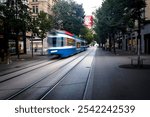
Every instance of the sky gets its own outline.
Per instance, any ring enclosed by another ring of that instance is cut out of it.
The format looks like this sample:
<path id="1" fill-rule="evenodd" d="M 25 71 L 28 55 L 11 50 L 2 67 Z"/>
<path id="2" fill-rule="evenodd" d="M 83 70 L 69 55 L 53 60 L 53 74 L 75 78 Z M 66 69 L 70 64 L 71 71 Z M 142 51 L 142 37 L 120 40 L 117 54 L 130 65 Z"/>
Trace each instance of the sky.
<path id="1" fill-rule="evenodd" d="M 92 11 L 93 13 L 97 8 L 101 6 L 103 0 L 73 0 L 80 4 L 81 4 L 82 2 L 85 13 L 85 15 L 92 15 Z"/>

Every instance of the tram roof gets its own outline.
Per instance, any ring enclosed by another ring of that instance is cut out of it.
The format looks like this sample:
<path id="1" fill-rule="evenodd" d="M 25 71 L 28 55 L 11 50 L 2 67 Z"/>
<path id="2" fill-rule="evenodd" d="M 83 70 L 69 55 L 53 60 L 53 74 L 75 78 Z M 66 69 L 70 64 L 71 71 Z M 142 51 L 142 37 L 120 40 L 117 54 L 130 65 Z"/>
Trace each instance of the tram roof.
<path id="1" fill-rule="evenodd" d="M 53 32 L 48 35 L 48 37 L 59 37 L 72 38 L 78 41 L 82 41 L 87 42 L 85 40 L 80 38 L 77 36 L 76 35 L 64 30 L 54 30 Z"/>
<path id="2" fill-rule="evenodd" d="M 55 35 L 49 34 L 48 37 L 60 37 L 71 38 L 75 39 L 75 37 L 64 34 L 58 33 Z"/>

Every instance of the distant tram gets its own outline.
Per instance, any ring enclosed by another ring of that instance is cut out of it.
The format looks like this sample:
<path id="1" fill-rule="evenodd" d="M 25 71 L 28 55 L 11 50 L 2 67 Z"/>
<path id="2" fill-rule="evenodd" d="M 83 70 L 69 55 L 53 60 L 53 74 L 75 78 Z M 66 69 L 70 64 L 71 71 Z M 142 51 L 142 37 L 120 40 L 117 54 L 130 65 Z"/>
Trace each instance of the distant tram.
<path id="1" fill-rule="evenodd" d="M 86 41 L 81 39 L 74 35 L 66 31 L 64 31 L 56 30 L 55 32 L 48 34 L 47 40 L 48 46 L 48 47 L 47 51 L 49 55 L 58 55 L 62 58 L 70 56 L 75 54 L 86 50 L 87 49 L 86 46 Z"/>

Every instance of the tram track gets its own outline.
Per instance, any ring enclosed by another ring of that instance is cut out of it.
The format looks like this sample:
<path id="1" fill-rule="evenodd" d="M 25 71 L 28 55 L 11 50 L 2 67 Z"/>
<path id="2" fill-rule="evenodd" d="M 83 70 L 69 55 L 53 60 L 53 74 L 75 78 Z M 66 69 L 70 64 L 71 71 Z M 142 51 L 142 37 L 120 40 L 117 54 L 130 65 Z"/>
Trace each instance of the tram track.
<path id="1" fill-rule="evenodd" d="M 0 72 L 0 77 L 3 76 L 16 72 L 22 70 L 32 67 L 36 66 L 37 65 L 42 64 L 46 62 L 49 62 L 49 60 L 53 60 L 59 57 L 55 56 L 52 56 L 48 58 L 50 59 L 48 60 L 49 59 L 45 60 L 34 60 L 31 62 L 30 60 L 29 64 L 27 61 L 27 63 L 16 66 L 2 70 L 0 70 L 1 74 Z M 11 69 L 11 71 L 7 71 L 10 69 Z M 23 67 L 22 68 L 22 66 L 23 66 Z"/>
<path id="2" fill-rule="evenodd" d="M 19 68 L 21 66 L 28 66 L 28 64 L 31 64 L 35 62 L 38 62 L 40 60 L 32 60 L 25 63 L 26 64 L 21 64 L 18 66 L 14 65 L 11 67 L 4 68 L 0 70 L 1 74 L 0 72 L 0 76 L 4 75 L 10 72 L 7 71 L 10 70 L 11 70 L 15 68 Z M 8 72 L 6 73 L 1 73 L 3 72 Z M 14 62 L 13 61 L 13 63 L 14 63 Z"/>
<path id="3" fill-rule="evenodd" d="M 49 89 L 38 99 L 40 100 L 44 100 L 56 87 L 60 85 L 62 81 L 66 78 L 66 76 L 70 74 L 73 69 L 78 65 L 87 57 L 88 57 L 88 55 L 93 51 L 90 52 L 83 58 L 74 66 L 65 74 L 64 74 L 60 80 L 59 80 Z M 86 94 L 88 89 L 89 81 L 91 74 L 91 68 L 92 70 L 91 66 L 88 73 L 88 76 L 85 83 L 85 87 L 83 92 L 82 97 L 83 100 L 86 99 Z M 93 62 L 92 60 L 92 64 L 93 66 Z"/>
<path id="4" fill-rule="evenodd" d="M 22 75 L 30 72 L 40 68 L 43 67 L 44 67 L 51 64 L 56 62 L 60 60 L 55 60 L 51 62 L 45 62 L 47 63 L 43 62 L 42 61 L 41 65 L 38 64 L 24 68 L 23 68 L 19 70 L 15 70 L 17 71 L 13 72 L 0 76 L 1 78 L 2 79 L 3 79 L 3 80 L 1 80 L 0 79 L 0 83 L 2 83 L 15 78 Z M 21 70 L 23 70 L 22 73 L 20 73 L 18 74 L 15 72 L 21 72 Z M 6 76 L 11 76 L 5 79 L 5 78 L 4 79 L 2 78 L 5 77 L 8 77 Z M 24 70 L 27 69 L 30 68 L 32 68 L 26 71 Z M 12 74 L 17 74 L 17 75 L 12 76 Z M 45 64 L 44 65 L 44 63 L 45 63 Z M 36 68 L 36 66 L 37 66 L 37 67 Z M 35 67 L 35 68 L 34 69 L 34 67 Z M 25 71 L 25 72 L 24 73 L 24 71 Z"/>
<path id="5" fill-rule="evenodd" d="M 46 60 L 41 61 L 43 62 L 39 61 L 33 64 L 31 62 L 30 65 L 24 65 L 24 67 L 19 66 L 15 66 L 12 68 L 9 68 L 5 70 L 4 70 L 0 71 L 3 72 L 4 71 L 5 73 L 0 74 L 0 77 L 3 76 L 16 72 L 22 70 L 32 67 L 37 65 L 42 64 L 46 62 Z M 14 69 L 14 70 L 6 72 L 5 71 L 9 70 L 8 69 Z M 17 68 L 18 69 L 15 69 L 13 68 Z M 21 67 L 21 68 L 20 69 L 20 67 Z"/>
<path id="6" fill-rule="evenodd" d="M 72 60 L 71 59 L 68 63 L 67 61 L 67 64 L 63 65 L 58 69 L 57 69 L 51 73 L 46 75 L 46 76 L 43 77 L 38 80 L 35 81 L 30 84 L 17 92 L 10 96 L 6 98 L 7 100 L 14 99 L 18 99 L 17 97 L 22 94 L 24 93 L 35 86 L 36 85 L 42 81 L 50 77 L 54 78 L 52 77 L 54 76 L 52 75 L 57 74 L 61 71 L 63 71 L 61 70 L 67 67 L 65 66 L 68 66 L 81 57 L 80 56 L 79 54 L 77 57 Z M 87 54 L 72 67 L 70 68 L 69 69 L 65 74 L 62 75 L 64 76 L 60 76 L 56 82 L 55 80 L 55 82 L 51 87 L 50 85 L 50 89 L 48 89 L 43 93 L 45 94 L 43 94 L 37 99 L 42 99 L 48 92 L 49 94 L 49 90 L 53 89 L 55 87 L 60 83 L 58 82 L 61 82 L 66 75 L 76 66 L 87 56 L 88 56 L 91 51 L 87 53 L 85 53 Z"/>
<path id="7" fill-rule="evenodd" d="M 59 57 L 59 59 L 51 61 L 45 62 L 47 63 L 43 62 L 42 62 L 40 66 L 37 62 L 37 64 L 26 68 L 21 68 L 23 69 L 19 70 L 17 70 L 14 72 L 13 72 L 0 76 L 1 77 L 0 80 L 0 84 L 7 81 L 15 78 L 28 73 L 30 72 L 38 69 L 49 65 L 57 62 L 61 59 Z M 32 68 L 26 71 L 25 70 L 26 69 L 29 69 L 27 68 Z M 21 72 L 18 74 L 15 72 Z M 24 71 L 22 71 L 22 72 L 20 71 L 22 70 L 24 70 Z M 36 67 L 37 66 L 39 67 Z M 14 74 L 16 75 L 13 75 Z M 8 78 L 5 78 L 6 77 Z"/>
<path id="8" fill-rule="evenodd" d="M 78 53 L 76 57 L 76 55 L 71 57 L 70 56 L 68 60 L 66 59 L 62 59 L 59 63 L 59 61 L 54 63 L 54 64 L 51 65 L 54 67 L 50 67 L 51 69 L 51 70 L 49 68 L 49 66 L 45 67 L 49 69 L 50 71 L 49 73 L 45 74 L 45 73 L 42 75 L 40 75 L 39 74 L 39 78 L 37 78 L 33 76 L 29 76 L 32 77 L 33 77 L 35 78 L 31 79 L 28 81 L 27 80 L 28 79 L 30 78 L 28 77 L 25 78 L 26 80 L 23 80 L 27 83 L 24 84 L 18 87 L 17 85 L 14 85 L 17 83 L 18 84 L 17 82 L 19 82 L 21 83 L 24 78 L 22 78 L 25 76 L 27 76 L 23 74 L 23 77 L 22 76 L 11 78 L 13 79 L 5 80 L 5 82 L 1 82 L 1 85 L 0 90 L 2 91 L 7 89 L 9 92 L 10 90 L 8 89 L 13 89 L 15 90 L 15 87 L 17 86 L 18 88 L 17 89 L 19 88 L 20 87 L 20 88 L 19 91 L 17 90 L 15 91 L 13 92 L 22 92 L 25 90 L 26 90 L 30 87 L 39 82 L 43 79 L 45 79 L 45 77 L 53 73 L 54 73 L 60 69 L 64 66 L 65 66 L 76 59 L 80 56 L 83 55 L 79 53 L 79 55 Z M 13 95 L 13 93 L 7 93 L 6 97 L 4 94 L 4 96 L 2 95 L 0 96 L 2 99 L 6 99 L 10 97 L 10 95 Z M 9 83 L 11 83 L 11 87 L 13 88 L 8 88 L 5 86 Z M 36 70 L 34 71 L 33 72 L 34 73 L 36 73 L 37 70 Z M 30 73 L 30 72 L 27 74 L 33 74 L 32 73 L 32 72 Z M 24 87 L 21 88 L 21 86 L 22 86 Z M 44 69 L 45 69 L 45 68 L 41 68 Z M 18 81 L 16 82 L 16 80 Z M 40 77 L 41 76 L 41 79 Z"/>

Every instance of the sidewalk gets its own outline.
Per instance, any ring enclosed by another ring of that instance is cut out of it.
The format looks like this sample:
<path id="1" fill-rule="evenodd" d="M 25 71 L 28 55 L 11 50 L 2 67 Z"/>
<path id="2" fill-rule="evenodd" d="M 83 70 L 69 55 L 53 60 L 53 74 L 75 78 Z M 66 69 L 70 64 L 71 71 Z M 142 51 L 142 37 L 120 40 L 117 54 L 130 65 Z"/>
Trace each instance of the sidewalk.
<path id="1" fill-rule="evenodd" d="M 39 54 L 33 55 L 33 58 L 31 54 L 20 54 L 20 56 L 18 60 L 17 55 L 14 55 L 10 57 L 10 63 L 9 64 L 5 62 L 7 61 L 3 62 L 5 63 L 0 63 L 0 71 L 8 69 L 13 69 L 11 68 L 19 67 L 29 64 L 33 62 L 44 60 L 49 60 L 48 55 L 41 55 Z"/>
<path id="2" fill-rule="evenodd" d="M 130 100 L 135 99 L 133 100 L 140 99 L 150 99 L 150 92 L 149 94 L 150 86 L 150 69 L 134 69 L 122 68 L 119 66 L 123 65 L 130 64 L 130 59 L 128 58 L 132 55 L 129 55 L 120 51 L 120 54 L 118 50 L 117 53 L 117 55 L 115 55 L 110 52 L 101 50 L 100 48 L 97 48 L 94 63 L 91 82 L 93 82 L 92 85 L 93 83 L 91 90 L 91 99 L 98 100 Z M 148 61 L 147 61 L 146 65 L 150 65 L 150 61 Z M 150 59 L 150 56 L 142 56 Z"/>
<path id="3" fill-rule="evenodd" d="M 137 56 L 137 54 L 135 52 L 127 51 L 120 49 L 116 49 L 116 53 L 115 55 L 113 50 L 111 50 L 111 52 L 107 50 L 101 50 L 105 52 L 105 54 L 108 53 L 110 55 L 111 54 L 115 56 Z M 141 53 L 141 56 L 150 56 L 150 55 L 144 54 Z M 101 49 L 101 48 L 100 47 L 100 49 Z"/>

